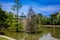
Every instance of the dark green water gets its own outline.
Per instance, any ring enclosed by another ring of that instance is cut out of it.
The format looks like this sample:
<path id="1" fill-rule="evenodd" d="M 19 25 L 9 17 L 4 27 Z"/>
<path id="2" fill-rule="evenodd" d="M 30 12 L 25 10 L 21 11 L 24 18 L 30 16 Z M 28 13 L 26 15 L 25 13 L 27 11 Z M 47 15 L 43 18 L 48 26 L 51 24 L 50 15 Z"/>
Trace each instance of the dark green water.
<path id="1" fill-rule="evenodd" d="M 6 34 L 6 36 L 8 36 L 17 40 L 60 40 L 60 28 L 47 28 L 41 27 L 40 29 L 41 33 L 37 34 L 32 34 L 22 33 L 18 32 L 18 34 L 15 32 L 8 32 L 10 31 L 5 32 Z"/>

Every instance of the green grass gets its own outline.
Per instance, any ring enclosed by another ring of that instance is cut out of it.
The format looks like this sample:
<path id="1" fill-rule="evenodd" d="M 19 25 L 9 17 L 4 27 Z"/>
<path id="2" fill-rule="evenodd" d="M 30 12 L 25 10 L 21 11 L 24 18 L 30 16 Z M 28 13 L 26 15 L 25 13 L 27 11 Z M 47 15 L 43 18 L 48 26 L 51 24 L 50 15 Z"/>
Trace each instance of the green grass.
<path id="1" fill-rule="evenodd" d="M 8 39 L 0 37 L 0 40 L 8 40 Z"/>

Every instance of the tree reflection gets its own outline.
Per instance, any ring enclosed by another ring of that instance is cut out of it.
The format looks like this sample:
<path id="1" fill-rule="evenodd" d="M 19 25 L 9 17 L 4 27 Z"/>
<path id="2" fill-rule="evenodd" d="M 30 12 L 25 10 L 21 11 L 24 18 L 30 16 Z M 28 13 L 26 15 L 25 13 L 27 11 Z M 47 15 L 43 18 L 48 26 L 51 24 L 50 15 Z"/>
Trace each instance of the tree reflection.
<path id="1" fill-rule="evenodd" d="M 40 34 L 26 34 L 24 38 L 24 40 L 38 40 L 41 36 L 42 38 L 42 33 Z"/>
<path id="2" fill-rule="evenodd" d="M 60 39 L 60 28 L 56 28 L 58 27 L 54 28 L 54 30 L 52 27 L 52 29 L 50 33 L 51 33 L 52 37 L 59 39 Z"/>

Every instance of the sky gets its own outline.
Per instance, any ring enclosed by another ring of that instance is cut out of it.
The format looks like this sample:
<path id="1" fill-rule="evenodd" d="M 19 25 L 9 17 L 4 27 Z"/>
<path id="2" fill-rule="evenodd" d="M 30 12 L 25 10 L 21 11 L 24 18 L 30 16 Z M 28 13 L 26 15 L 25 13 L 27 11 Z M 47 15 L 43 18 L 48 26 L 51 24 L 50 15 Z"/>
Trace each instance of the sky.
<path id="1" fill-rule="evenodd" d="M 19 1 L 22 5 L 22 6 L 19 11 L 19 15 L 21 15 L 22 11 L 25 15 L 27 14 L 30 7 L 31 6 L 35 13 L 41 13 L 45 16 L 49 16 L 49 15 L 57 12 L 60 11 L 60 0 L 21 0 Z M 0 2 L 2 5 L 2 9 L 8 12 L 11 12 L 9 11 L 13 12 L 11 9 L 11 8 L 14 4 L 14 0 L 0 0 Z"/>

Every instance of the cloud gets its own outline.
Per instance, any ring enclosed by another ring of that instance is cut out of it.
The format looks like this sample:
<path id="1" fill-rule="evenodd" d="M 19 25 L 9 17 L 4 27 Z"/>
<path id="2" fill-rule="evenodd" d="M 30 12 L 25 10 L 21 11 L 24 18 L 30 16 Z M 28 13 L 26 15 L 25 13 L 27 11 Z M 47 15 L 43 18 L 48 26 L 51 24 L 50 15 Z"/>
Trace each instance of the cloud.
<path id="1" fill-rule="evenodd" d="M 60 9 L 60 5 L 52 5 L 54 6 L 51 5 L 49 6 L 45 6 L 39 9 L 40 10 L 50 12 L 55 11 L 59 11 Z"/>
<path id="2" fill-rule="evenodd" d="M 55 5 L 51 6 L 53 5 L 48 6 L 38 5 L 32 5 L 32 8 L 35 13 L 42 13 L 44 15 L 49 16 L 50 14 L 55 13 L 59 11 L 60 11 L 60 5 Z M 20 13 L 21 15 L 22 11 L 25 15 L 28 13 L 30 5 L 29 7 L 29 5 L 25 5 L 21 8 Z"/>
<path id="3" fill-rule="evenodd" d="M 52 5 L 54 6 L 50 5 L 51 6 L 45 6 L 39 7 L 41 6 L 33 8 L 37 10 L 38 8 L 39 11 L 50 12 L 59 11 L 60 9 L 60 5 Z"/>
<path id="4" fill-rule="evenodd" d="M 60 11 L 60 5 L 51 5 L 47 6 L 43 6 L 41 7 L 39 6 L 40 7 L 35 7 L 34 9 L 38 14 L 38 12 L 43 14 L 44 15 L 48 15 L 48 16 L 53 13 L 55 13 L 59 11 Z"/>
<path id="5" fill-rule="evenodd" d="M 29 6 L 33 6 L 32 7 L 35 13 L 42 13 L 44 15 L 51 15 L 49 14 L 54 13 L 60 11 L 60 5 L 40 5 L 39 3 L 32 1 L 31 0 L 28 4 L 28 0 L 27 3 L 22 5 L 22 7 L 19 11 L 19 15 L 21 15 L 22 11 L 26 16 L 27 12 L 28 14 Z M 5 3 L 1 2 L 3 6 L 3 8 L 2 6 L 3 10 L 8 11 L 6 12 L 12 11 L 11 8 L 14 3 L 10 2 L 9 3 Z"/>
<path id="6" fill-rule="evenodd" d="M 30 6 L 26 5 L 22 7 L 19 11 L 19 15 L 21 15 L 21 13 L 24 13 L 26 15 L 28 13 L 29 7 Z"/>
<path id="7" fill-rule="evenodd" d="M 11 11 L 11 7 L 12 7 L 14 3 L 1 3 L 2 5 L 2 9 L 8 12 Z"/>

